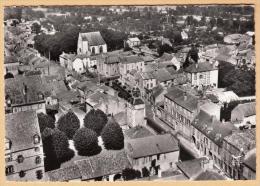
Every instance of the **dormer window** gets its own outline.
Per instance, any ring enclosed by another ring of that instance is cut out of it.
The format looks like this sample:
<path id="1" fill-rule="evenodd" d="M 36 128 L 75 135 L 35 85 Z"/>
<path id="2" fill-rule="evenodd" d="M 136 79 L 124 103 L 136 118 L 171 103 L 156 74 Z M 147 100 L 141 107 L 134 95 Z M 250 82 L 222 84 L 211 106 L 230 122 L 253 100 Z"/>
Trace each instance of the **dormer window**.
<path id="1" fill-rule="evenodd" d="M 17 162 L 20 163 L 22 163 L 24 161 L 24 157 L 21 155 L 20 154 L 17 158 Z"/>
<path id="2" fill-rule="evenodd" d="M 7 140 L 5 144 L 5 148 L 6 150 L 10 150 L 12 145 L 12 142 L 9 140 Z"/>
<path id="3" fill-rule="evenodd" d="M 40 137 L 37 133 L 35 136 L 34 134 L 33 141 L 34 139 L 34 144 L 36 144 L 40 143 Z"/>

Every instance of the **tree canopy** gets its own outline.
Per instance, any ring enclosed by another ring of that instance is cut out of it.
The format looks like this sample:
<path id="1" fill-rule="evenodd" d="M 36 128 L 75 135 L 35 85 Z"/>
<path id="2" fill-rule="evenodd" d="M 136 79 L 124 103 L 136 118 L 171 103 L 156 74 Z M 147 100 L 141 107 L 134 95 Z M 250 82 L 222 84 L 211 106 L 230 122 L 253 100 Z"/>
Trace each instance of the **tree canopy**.
<path id="1" fill-rule="evenodd" d="M 80 127 L 80 122 L 78 118 L 75 114 L 74 112 L 70 111 L 60 117 L 57 123 L 57 128 L 66 134 L 69 139 L 72 139 L 75 133 Z"/>
<path id="2" fill-rule="evenodd" d="M 141 172 L 138 170 L 133 169 L 129 168 L 127 168 L 122 171 L 122 176 L 125 181 L 137 179 L 135 178 L 141 178 Z"/>
<path id="3" fill-rule="evenodd" d="M 46 128 L 51 128 L 51 129 L 55 128 L 55 122 L 53 118 L 48 115 L 45 114 L 41 112 L 42 113 L 37 114 L 39 125 L 41 134 L 45 129 Z"/>
<path id="4" fill-rule="evenodd" d="M 78 152 L 79 155 L 84 156 L 92 156 L 97 154 L 101 152 L 102 149 L 101 148 L 98 144 L 98 140 L 97 135 L 93 130 L 86 128 L 82 128 L 78 130 L 77 130 L 73 138 L 74 143 L 75 147 Z"/>
<path id="5" fill-rule="evenodd" d="M 108 122 L 105 127 L 104 127 L 102 131 L 101 136 L 103 140 L 105 148 L 109 150 L 119 150 L 123 148 L 124 148 L 124 136 L 121 128 L 117 122 L 115 121 L 113 117 L 108 121 Z"/>
<path id="6" fill-rule="evenodd" d="M 87 128 L 91 129 L 96 132 L 98 136 L 100 135 L 103 128 L 106 124 L 107 122 L 107 118 L 106 114 L 102 111 L 98 109 L 97 110 L 91 109 L 86 115 L 84 119 L 84 126 Z"/>

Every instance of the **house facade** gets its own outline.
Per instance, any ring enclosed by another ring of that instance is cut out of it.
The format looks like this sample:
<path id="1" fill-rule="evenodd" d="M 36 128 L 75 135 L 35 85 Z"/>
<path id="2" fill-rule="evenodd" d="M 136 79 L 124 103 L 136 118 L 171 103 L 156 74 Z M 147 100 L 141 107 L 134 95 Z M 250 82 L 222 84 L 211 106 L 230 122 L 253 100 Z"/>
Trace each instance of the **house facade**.
<path id="1" fill-rule="evenodd" d="M 126 141 L 126 151 L 128 155 L 130 163 L 131 163 L 134 169 L 138 170 L 143 173 L 143 169 L 147 169 L 150 173 L 150 176 L 160 174 L 160 172 L 176 167 L 175 163 L 178 162 L 179 156 L 179 147 L 178 140 L 170 134 L 165 134 L 163 135 L 155 135 L 141 138 L 131 139 Z M 149 146 L 146 145 L 149 143 Z"/>
<path id="2" fill-rule="evenodd" d="M 129 47 L 131 48 L 135 47 L 140 46 L 141 42 L 137 37 L 133 38 L 128 38 L 126 42 Z"/>
<path id="3" fill-rule="evenodd" d="M 77 48 L 77 54 L 84 54 L 91 53 L 91 55 L 94 55 L 103 53 L 107 53 L 107 45 L 102 36 L 100 32 L 89 32 L 87 33 L 79 33 Z"/>
<path id="4" fill-rule="evenodd" d="M 202 85 L 205 86 L 212 86 L 217 88 L 218 86 L 218 71 L 217 64 L 212 64 L 208 62 L 203 62 L 205 63 L 195 63 L 191 65 L 184 69 L 184 71 L 188 74 L 188 78 L 192 86 L 197 86 L 201 87 Z"/>
<path id="5" fill-rule="evenodd" d="M 6 177 L 8 181 L 43 181 L 45 178 L 44 163 L 44 159 L 42 143 L 38 121 L 37 115 L 35 111 L 24 111 L 22 112 L 14 113 L 6 115 L 6 120 L 5 152 L 5 171 Z M 19 130 L 19 134 L 17 133 Z"/>

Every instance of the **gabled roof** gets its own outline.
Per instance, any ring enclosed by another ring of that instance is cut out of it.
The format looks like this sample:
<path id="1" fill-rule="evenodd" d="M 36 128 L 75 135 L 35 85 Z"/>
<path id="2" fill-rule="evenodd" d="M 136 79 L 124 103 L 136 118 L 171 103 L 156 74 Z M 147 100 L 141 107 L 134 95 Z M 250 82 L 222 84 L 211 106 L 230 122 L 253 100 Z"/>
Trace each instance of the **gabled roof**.
<path id="1" fill-rule="evenodd" d="M 192 112 L 197 109 L 198 100 L 199 99 L 194 96 L 188 93 L 186 93 L 186 100 L 185 97 L 185 92 L 181 89 L 177 87 L 173 87 L 165 94 L 165 98 L 166 97 L 182 107 Z"/>
<path id="2" fill-rule="evenodd" d="M 193 176 L 198 174 L 198 173 L 203 171 L 201 166 L 201 162 L 208 159 L 205 157 L 201 158 L 195 159 L 181 162 L 177 162 L 176 165 L 184 174 L 186 176 L 189 178 L 193 177 Z"/>
<path id="3" fill-rule="evenodd" d="M 165 69 L 167 68 L 161 68 L 157 70 L 152 73 L 155 78 L 160 82 L 164 82 L 167 81 L 172 80 L 175 78 Z"/>
<path id="4" fill-rule="evenodd" d="M 140 74 L 142 78 L 142 79 L 147 80 L 151 79 L 155 79 L 155 77 L 152 72 L 141 72 Z"/>
<path id="5" fill-rule="evenodd" d="M 236 112 L 237 114 L 238 115 L 242 116 L 247 117 L 251 116 L 256 115 L 256 102 L 247 102 L 249 103 L 238 104 L 232 111 L 232 113 Z"/>
<path id="6" fill-rule="evenodd" d="M 140 39 L 136 37 L 132 38 L 128 38 L 129 41 L 132 42 L 140 42 Z"/>
<path id="7" fill-rule="evenodd" d="M 208 62 L 205 62 L 201 63 L 197 63 L 197 64 L 195 63 L 191 64 L 191 65 L 184 69 L 184 71 L 191 73 L 204 72 L 211 71 L 219 69 L 218 68 Z"/>
<path id="8" fill-rule="evenodd" d="M 255 148 L 251 150 L 246 154 L 246 155 L 243 163 L 248 167 L 255 172 L 256 172 L 256 148 Z"/>
<path id="9" fill-rule="evenodd" d="M 120 59 L 121 63 L 129 64 L 130 63 L 134 63 L 143 62 L 143 59 L 137 55 L 132 55 L 128 56 L 122 56 Z"/>
<path id="10" fill-rule="evenodd" d="M 194 180 L 198 181 L 201 180 L 206 180 L 204 181 L 213 180 L 226 180 L 226 178 L 218 173 L 214 171 L 209 170 L 205 170 L 207 171 L 202 172 L 193 179 Z"/>
<path id="11" fill-rule="evenodd" d="M 90 157 L 87 158 L 83 160 L 75 161 L 75 163 L 78 167 L 80 171 L 81 177 L 82 175 L 82 180 L 87 180 L 103 176 L 115 174 L 120 173 L 126 168 L 131 168 L 131 165 L 124 150 L 118 151 L 113 151 L 109 150 L 111 151 L 106 151 L 103 153 Z"/>
<path id="12" fill-rule="evenodd" d="M 23 111 L 21 112 L 14 113 L 8 114 L 6 114 L 5 121 L 5 137 L 11 141 L 11 152 L 14 152 L 22 150 L 30 149 L 35 147 L 34 140 L 34 135 L 39 135 L 40 138 L 40 131 L 36 111 Z"/>
<path id="13" fill-rule="evenodd" d="M 81 37 L 83 41 L 88 41 L 89 46 L 95 46 L 102 45 L 106 44 L 100 32 L 99 31 L 97 32 L 93 32 L 83 33 L 79 33 L 79 37 Z"/>
<path id="14" fill-rule="evenodd" d="M 214 116 L 209 115 L 209 114 L 202 110 L 200 110 L 200 112 L 196 118 L 192 123 L 193 126 L 203 134 L 206 136 L 216 144 L 220 146 L 222 146 L 223 139 L 227 136 L 231 135 L 233 130 L 237 130 L 236 129 L 231 123 L 223 123 L 217 120 L 218 119 Z"/>
<path id="15" fill-rule="evenodd" d="M 120 62 L 120 58 L 119 55 L 114 55 L 116 54 L 112 55 L 108 55 L 105 59 L 105 62 L 103 63 L 110 64 L 119 63 Z"/>
<path id="16" fill-rule="evenodd" d="M 256 130 L 254 129 L 248 129 L 244 131 L 238 131 L 234 132 L 230 135 L 226 137 L 225 136 L 225 141 L 226 141 L 235 147 L 240 150 L 243 149 L 244 152 L 247 152 L 252 149 L 255 148 L 256 142 Z"/>
<path id="17" fill-rule="evenodd" d="M 68 167 L 58 169 L 51 171 L 50 171 L 46 173 L 48 177 L 48 180 L 51 181 L 67 181 L 75 179 L 77 179 L 81 178 L 81 175 L 79 169 L 77 165 L 73 165 Z"/>
<path id="18" fill-rule="evenodd" d="M 158 135 L 141 138 L 132 139 L 127 141 L 126 148 L 127 148 L 129 152 L 129 156 L 133 157 L 131 158 L 136 158 L 145 157 L 158 154 L 167 153 L 177 151 L 179 150 L 178 140 L 174 138 L 171 134 L 166 134 L 162 135 Z"/>

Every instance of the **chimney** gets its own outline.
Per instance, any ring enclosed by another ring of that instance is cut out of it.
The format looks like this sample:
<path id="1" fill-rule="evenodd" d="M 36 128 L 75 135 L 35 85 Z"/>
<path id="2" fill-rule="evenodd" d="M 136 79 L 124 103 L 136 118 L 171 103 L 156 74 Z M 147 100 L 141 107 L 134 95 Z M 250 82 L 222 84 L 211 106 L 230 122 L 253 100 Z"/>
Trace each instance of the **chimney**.
<path id="1" fill-rule="evenodd" d="M 185 91 L 183 97 L 184 95 L 184 101 L 187 101 L 187 93 Z"/>

